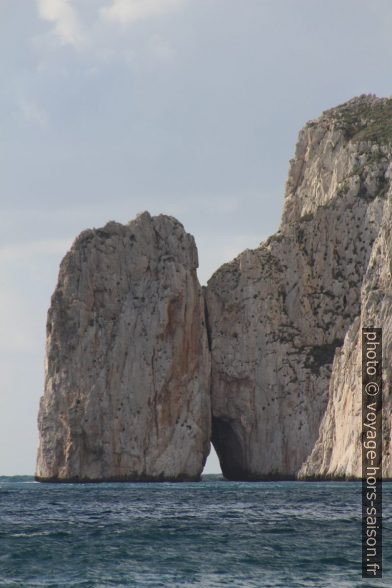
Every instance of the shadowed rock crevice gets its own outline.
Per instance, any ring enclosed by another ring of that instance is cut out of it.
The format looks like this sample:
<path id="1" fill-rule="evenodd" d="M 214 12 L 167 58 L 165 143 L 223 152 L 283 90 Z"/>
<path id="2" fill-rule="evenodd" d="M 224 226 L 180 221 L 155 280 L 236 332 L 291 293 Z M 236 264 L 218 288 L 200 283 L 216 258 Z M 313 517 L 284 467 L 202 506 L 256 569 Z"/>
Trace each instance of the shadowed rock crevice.
<path id="1" fill-rule="evenodd" d="M 206 329 L 208 345 L 209 351 L 211 351 L 212 344 L 211 335 L 211 328 L 209 323 L 208 308 L 206 296 L 206 288 L 204 287 L 201 289 L 203 290 L 204 310 L 204 316 Z"/>
<path id="2" fill-rule="evenodd" d="M 247 479 L 247 473 L 243 466 L 246 462 L 243 452 L 243 445 L 235 429 L 235 423 L 222 419 L 212 418 L 212 436 L 211 440 L 214 447 L 219 458 L 221 469 L 224 477 L 230 480 L 242 480 Z"/>

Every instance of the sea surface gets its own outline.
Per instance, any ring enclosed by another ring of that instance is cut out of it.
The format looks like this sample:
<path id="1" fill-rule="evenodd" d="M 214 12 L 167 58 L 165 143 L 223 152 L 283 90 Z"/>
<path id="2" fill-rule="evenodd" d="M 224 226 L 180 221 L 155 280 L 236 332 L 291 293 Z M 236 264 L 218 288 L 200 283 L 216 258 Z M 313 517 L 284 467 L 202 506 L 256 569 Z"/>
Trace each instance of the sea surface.
<path id="1" fill-rule="evenodd" d="M 70 484 L 64 485 L 35 483 L 32 477 L 0 477 L 0 586 L 100 587 L 123 586 L 148 587 L 283 587 L 392 587 L 392 483 L 386 483 L 383 488 L 384 516 L 383 554 L 384 576 L 382 580 L 361 580 L 361 486 L 357 483 L 317 483 L 293 482 L 231 483 L 214 476 L 205 476 L 201 483 L 119 484 Z"/>

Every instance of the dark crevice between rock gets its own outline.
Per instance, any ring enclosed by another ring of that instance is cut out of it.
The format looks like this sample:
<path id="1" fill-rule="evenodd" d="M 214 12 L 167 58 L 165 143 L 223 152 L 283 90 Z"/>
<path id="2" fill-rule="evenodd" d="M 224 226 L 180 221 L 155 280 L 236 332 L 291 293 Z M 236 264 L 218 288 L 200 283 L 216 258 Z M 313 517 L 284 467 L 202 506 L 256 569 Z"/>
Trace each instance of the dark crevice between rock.
<path id="1" fill-rule="evenodd" d="M 309 369 L 314 373 L 318 374 L 320 370 L 323 366 L 328 365 L 332 368 L 332 366 L 335 354 L 337 348 L 343 346 L 343 339 L 335 339 L 332 343 L 328 343 L 321 345 L 311 347 L 309 350 L 305 360 L 305 367 Z"/>
<path id="2" fill-rule="evenodd" d="M 225 478 L 231 480 L 244 480 L 244 476 L 247 476 L 247 472 L 243 462 L 242 449 L 240 440 L 235 431 L 233 423 L 224 419 L 212 417 L 212 436 L 211 440 L 219 459 L 222 472 Z"/>
<path id="3" fill-rule="evenodd" d="M 297 479 L 294 475 L 286 474 L 275 474 L 273 473 L 262 475 L 255 474 L 251 471 L 243 453 L 243 445 L 235 429 L 235 423 L 226 419 L 213 417 L 212 422 L 212 443 L 215 449 L 219 459 L 222 473 L 225 479 L 231 481 L 253 482 L 266 481 L 289 481 Z"/>
<path id="4" fill-rule="evenodd" d="M 234 423 L 225 419 L 214 417 L 212 419 L 212 443 L 215 449 L 219 459 L 221 468 L 223 475 L 227 480 L 234 481 L 256 481 L 256 479 L 251 473 L 247 467 L 243 450 L 243 446 L 237 432 L 236 432 Z"/>
<path id="5" fill-rule="evenodd" d="M 206 296 L 207 292 L 207 288 L 203 286 L 202 290 L 204 303 L 204 312 L 206 331 L 207 334 L 208 348 L 211 353 L 212 341 L 211 330 L 209 320 L 209 315 L 208 311 L 207 298 Z"/>
<path id="6" fill-rule="evenodd" d="M 211 328 L 210 328 L 208 308 L 207 299 L 207 289 L 204 285 L 202 288 L 202 292 L 204 304 L 204 318 L 207 337 L 207 341 L 209 354 L 210 358 L 210 362 L 212 361 L 211 353 L 212 343 Z M 212 436 L 213 426 L 212 403 L 212 364 L 210 363 L 210 372 L 209 393 L 210 397 L 211 417 L 211 435 L 210 442 L 214 447 L 217 453 L 220 462 L 220 458 L 213 441 Z M 203 464 L 203 471 L 207 461 L 208 454 L 205 457 Z"/>

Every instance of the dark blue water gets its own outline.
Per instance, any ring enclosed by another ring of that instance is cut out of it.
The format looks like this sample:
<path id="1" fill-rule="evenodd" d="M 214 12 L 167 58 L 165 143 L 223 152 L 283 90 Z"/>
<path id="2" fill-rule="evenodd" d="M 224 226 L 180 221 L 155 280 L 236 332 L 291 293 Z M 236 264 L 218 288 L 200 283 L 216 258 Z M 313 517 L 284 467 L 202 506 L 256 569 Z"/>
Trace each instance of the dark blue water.
<path id="1" fill-rule="evenodd" d="M 209 477 L 204 482 L 191 484 L 138 484 L 60 485 L 40 484 L 27 477 L 0 478 L 0 586 L 100 587 L 119 586 L 154 587 L 284 587 L 311 587 L 392 586 L 392 484 L 384 484 L 384 579 L 371 581 L 361 579 L 360 522 L 360 483 L 229 483 Z"/>

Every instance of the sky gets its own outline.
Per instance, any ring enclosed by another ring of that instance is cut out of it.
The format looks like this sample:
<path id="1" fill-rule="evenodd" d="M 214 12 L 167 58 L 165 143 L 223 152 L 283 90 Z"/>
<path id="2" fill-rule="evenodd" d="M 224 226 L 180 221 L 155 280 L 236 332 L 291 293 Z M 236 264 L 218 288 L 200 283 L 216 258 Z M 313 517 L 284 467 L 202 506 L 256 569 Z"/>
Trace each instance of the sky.
<path id="1" fill-rule="evenodd" d="M 176 216 L 196 239 L 199 251 L 199 279 L 203 284 L 219 266 L 247 248 L 255 247 L 279 227 L 289 159 L 293 156 L 297 133 L 306 121 L 317 117 L 322 111 L 363 93 L 392 95 L 392 3 L 388 0 L 150 0 L 0 0 L 0 67 L 2 82 L 0 89 L 0 475 L 33 474 L 35 465 L 38 403 L 43 391 L 46 316 L 61 260 L 75 237 L 87 227 L 98 227 L 110 220 L 126 223 L 143 210 Z M 215 453 L 207 461 L 206 472 L 220 471 Z"/>

